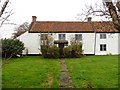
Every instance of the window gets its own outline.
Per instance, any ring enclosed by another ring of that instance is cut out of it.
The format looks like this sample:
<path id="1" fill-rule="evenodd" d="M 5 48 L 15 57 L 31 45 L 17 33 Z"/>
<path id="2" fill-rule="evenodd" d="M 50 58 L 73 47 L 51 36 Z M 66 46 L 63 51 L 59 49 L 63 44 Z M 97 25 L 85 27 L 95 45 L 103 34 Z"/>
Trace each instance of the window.
<path id="1" fill-rule="evenodd" d="M 100 39 L 106 39 L 106 34 L 100 34 Z"/>
<path id="2" fill-rule="evenodd" d="M 100 51 L 106 51 L 106 44 L 100 44 Z"/>
<path id="3" fill-rule="evenodd" d="M 41 34 L 41 40 L 47 40 L 47 38 L 48 34 Z"/>
<path id="4" fill-rule="evenodd" d="M 65 40 L 66 37 L 65 34 L 59 34 L 59 40 Z"/>
<path id="5" fill-rule="evenodd" d="M 82 41 L 82 34 L 75 34 L 75 40 L 78 41 Z"/>

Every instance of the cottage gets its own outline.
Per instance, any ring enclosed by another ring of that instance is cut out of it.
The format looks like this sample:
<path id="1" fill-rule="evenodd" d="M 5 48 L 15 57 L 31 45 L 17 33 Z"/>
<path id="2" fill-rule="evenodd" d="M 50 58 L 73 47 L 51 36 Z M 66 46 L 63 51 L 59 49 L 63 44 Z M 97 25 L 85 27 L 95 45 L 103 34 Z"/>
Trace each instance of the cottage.
<path id="1" fill-rule="evenodd" d="M 114 54 L 120 54 L 120 47 L 119 49 L 120 43 L 119 39 L 120 37 L 120 32 L 117 32 L 119 31 L 115 29 L 112 23 L 113 22 L 107 21 L 101 21 L 103 22 L 97 21 L 91 21 L 91 18 L 88 18 L 88 21 L 84 22 L 73 22 L 49 21 L 36 21 L 37 17 L 36 16 L 32 16 L 32 20 L 29 31 L 25 33 L 18 37 L 16 38 L 20 40 L 24 43 L 26 49 L 23 52 L 23 54 L 27 54 L 25 53 L 32 54 L 41 54 L 40 49 L 41 42 L 43 37 L 44 37 L 48 34 L 54 39 L 53 41 L 65 40 L 69 43 L 67 44 L 70 45 L 70 41 L 73 40 L 75 40 L 81 42 L 83 45 L 83 54 L 99 55 Z"/>

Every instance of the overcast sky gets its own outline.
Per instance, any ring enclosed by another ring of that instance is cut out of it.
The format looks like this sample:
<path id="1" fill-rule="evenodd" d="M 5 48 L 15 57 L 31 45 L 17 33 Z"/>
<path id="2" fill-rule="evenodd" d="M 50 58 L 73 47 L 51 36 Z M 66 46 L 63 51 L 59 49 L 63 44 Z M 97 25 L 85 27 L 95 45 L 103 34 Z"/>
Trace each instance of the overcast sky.
<path id="1" fill-rule="evenodd" d="M 10 0 L 11 3 L 9 5 L 9 9 L 13 9 L 14 14 L 9 18 L 11 23 L 14 23 L 19 25 L 20 24 L 25 23 L 23 22 L 28 22 L 30 23 L 32 19 L 32 16 L 37 16 L 37 20 L 40 21 L 78 21 L 77 16 L 77 14 L 82 13 L 82 9 L 86 8 L 85 7 L 85 3 L 86 5 L 90 5 L 96 3 L 96 2 L 100 3 L 103 1 L 101 0 Z M 14 31 L 15 26 L 16 27 L 15 25 L 3 25 L 0 29 L 0 37 L 7 37 L 7 38 L 11 36 L 11 33 L 15 32 Z M 95 18 L 92 19 L 95 20 Z M 1 0 L 4 1 L 6 0 Z"/>

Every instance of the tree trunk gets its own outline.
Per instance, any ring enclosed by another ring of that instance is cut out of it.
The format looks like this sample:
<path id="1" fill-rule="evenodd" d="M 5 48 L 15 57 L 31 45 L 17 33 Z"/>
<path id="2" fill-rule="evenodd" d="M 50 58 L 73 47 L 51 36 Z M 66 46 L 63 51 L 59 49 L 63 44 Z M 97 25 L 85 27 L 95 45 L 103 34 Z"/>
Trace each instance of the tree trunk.
<path id="1" fill-rule="evenodd" d="M 117 13 L 116 7 L 114 6 L 112 2 L 106 2 L 106 6 L 107 6 L 112 19 L 114 25 L 116 29 L 120 31 L 120 21 L 119 17 Z"/>

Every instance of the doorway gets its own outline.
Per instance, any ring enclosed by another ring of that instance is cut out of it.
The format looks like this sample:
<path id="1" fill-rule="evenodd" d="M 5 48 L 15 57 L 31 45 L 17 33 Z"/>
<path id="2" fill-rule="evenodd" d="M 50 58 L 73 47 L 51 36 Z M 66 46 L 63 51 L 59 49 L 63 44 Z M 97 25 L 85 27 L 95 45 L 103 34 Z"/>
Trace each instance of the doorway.
<path id="1" fill-rule="evenodd" d="M 63 49 L 66 43 L 67 45 L 68 43 L 68 41 L 66 40 L 56 40 L 55 39 L 54 44 L 58 44 L 58 45 L 60 49 L 59 48 L 60 58 L 63 58 L 64 57 L 63 53 Z"/>

